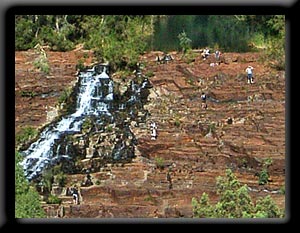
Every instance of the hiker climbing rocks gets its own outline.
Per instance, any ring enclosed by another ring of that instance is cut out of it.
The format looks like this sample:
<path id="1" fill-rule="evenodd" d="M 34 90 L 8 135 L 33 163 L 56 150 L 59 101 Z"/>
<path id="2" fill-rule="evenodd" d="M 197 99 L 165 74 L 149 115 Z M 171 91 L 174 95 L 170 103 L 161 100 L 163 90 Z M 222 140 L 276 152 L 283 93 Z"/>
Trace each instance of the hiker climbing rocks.
<path id="1" fill-rule="evenodd" d="M 142 64 L 138 63 L 136 65 L 136 69 L 132 72 L 137 76 L 135 77 L 139 77 L 138 78 L 142 76 L 142 70 L 141 65 Z"/>
<path id="2" fill-rule="evenodd" d="M 155 122 L 151 122 L 150 126 L 151 134 L 151 140 L 156 140 L 157 138 L 157 126 Z"/>
<path id="3" fill-rule="evenodd" d="M 207 106 L 206 101 L 207 97 L 205 93 L 203 92 L 202 91 L 201 98 L 201 102 L 202 100 L 201 107 L 203 109 L 207 109 Z"/>
<path id="4" fill-rule="evenodd" d="M 157 131 L 154 127 L 152 130 L 151 128 L 151 140 L 156 140 L 157 138 Z"/>
<path id="5" fill-rule="evenodd" d="M 167 180 L 169 183 L 169 190 L 172 189 L 172 181 L 171 176 L 169 171 L 168 171 L 166 176 Z"/>
<path id="6" fill-rule="evenodd" d="M 72 195 L 73 199 L 73 203 L 78 205 L 79 203 L 79 195 L 77 187 L 73 187 L 75 188 L 71 188 Z"/>
<path id="7" fill-rule="evenodd" d="M 203 60 L 207 60 L 206 59 L 210 54 L 210 50 L 207 48 L 206 47 L 203 51 L 202 55 L 201 53 Z"/>
<path id="8" fill-rule="evenodd" d="M 246 70 L 247 76 L 247 81 L 248 85 L 249 83 L 253 84 L 254 83 L 253 78 L 253 70 L 254 68 L 253 67 L 249 65 L 246 69 L 245 72 Z"/>
<path id="9" fill-rule="evenodd" d="M 93 185 L 92 178 L 90 174 L 90 172 L 89 168 L 86 172 L 87 176 L 86 174 L 86 180 L 81 183 L 81 186 L 87 187 Z"/>

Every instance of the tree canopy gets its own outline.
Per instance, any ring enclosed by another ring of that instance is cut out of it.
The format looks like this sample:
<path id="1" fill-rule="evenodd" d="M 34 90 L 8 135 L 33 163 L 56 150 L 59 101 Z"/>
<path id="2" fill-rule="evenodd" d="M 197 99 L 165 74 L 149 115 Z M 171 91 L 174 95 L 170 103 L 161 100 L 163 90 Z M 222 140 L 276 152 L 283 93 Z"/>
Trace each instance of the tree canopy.
<path id="1" fill-rule="evenodd" d="M 219 201 L 215 204 L 210 204 L 209 196 L 204 192 L 199 199 L 193 197 L 192 201 L 194 217 L 203 218 L 280 218 L 284 217 L 284 210 L 280 209 L 269 195 L 263 198 L 259 198 L 254 202 L 249 194 L 247 185 L 242 185 L 237 179 L 233 172 L 229 168 L 226 171 L 225 177 L 217 176 L 216 188 L 217 186 L 217 193 L 219 196 Z"/>
<path id="2" fill-rule="evenodd" d="M 182 40 L 177 39 L 179 35 L 184 32 L 186 38 L 190 39 L 189 46 L 196 48 L 207 47 L 220 49 L 224 51 L 239 52 L 245 52 L 261 48 L 266 49 L 266 58 L 274 60 L 273 64 L 276 68 L 284 69 L 285 51 L 285 15 L 15 15 L 15 50 L 26 50 L 32 48 L 37 44 L 44 46 L 49 46 L 52 51 L 68 51 L 74 49 L 77 44 L 84 44 L 85 48 L 94 50 L 98 58 L 112 62 L 113 65 L 119 68 L 130 67 L 138 61 L 138 56 L 147 50 L 160 50 L 164 51 L 173 50 L 178 50 L 182 48 Z"/>

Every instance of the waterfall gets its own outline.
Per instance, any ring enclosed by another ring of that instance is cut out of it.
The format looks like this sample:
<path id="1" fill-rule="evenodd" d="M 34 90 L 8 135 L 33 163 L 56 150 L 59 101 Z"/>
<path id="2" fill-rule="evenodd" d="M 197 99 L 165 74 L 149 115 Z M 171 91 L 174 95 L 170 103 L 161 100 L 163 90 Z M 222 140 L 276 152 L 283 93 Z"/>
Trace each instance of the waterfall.
<path id="1" fill-rule="evenodd" d="M 128 114 L 139 107 L 141 112 L 143 110 L 140 106 L 141 99 L 140 94 L 141 90 L 147 88 L 144 81 L 140 86 L 132 82 L 129 88 L 130 95 L 129 99 L 114 104 L 113 80 L 108 76 L 108 66 L 97 66 L 78 73 L 78 92 L 76 95 L 76 108 L 75 112 L 63 117 L 60 121 L 54 122 L 45 128 L 40 134 L 38 140 L 31 144 L 28 149 L 22 152 L 24 159 L 21 164 L 24 169 L 26 177 L 30 180 L 42 174 L 43 170 L 50 166 L 54 166 L 62 157 L 72 159 L 72 143 L 67 140 L 67 136 L 81 133 L 82 126 L 86 117 L 92 117 L 102 124 L 103 119 L 111 119 L 108 121 L 118 120 L 120 126 L 124 119 L 119 119 L 118 110 L 126 107 Z M 125 148 L 125 143 L 121 140 L 115 144 L 110 157 L 114 159 L 126 158 L 126 156 L 133 156 L 132 144 L 129 148 Z M 130 134 L 131 138 L 135 138 L 132 132 L 121 132 L 121 136 Z M 127 126 L 122 130 L 131 131 Z M 126 106 L 126 102 L 131 102 L 130 106 Z M 64 146 L 58 143 L 65 143 Z M 122 117 L 127 118 L 127 114 Z"/>

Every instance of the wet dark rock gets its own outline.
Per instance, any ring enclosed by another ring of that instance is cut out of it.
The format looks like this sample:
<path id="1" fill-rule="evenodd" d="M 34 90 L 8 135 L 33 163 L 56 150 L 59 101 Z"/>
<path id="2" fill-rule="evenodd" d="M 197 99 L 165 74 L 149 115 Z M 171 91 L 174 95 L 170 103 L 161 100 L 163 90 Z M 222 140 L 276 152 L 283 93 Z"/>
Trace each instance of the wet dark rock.
<path id="1" fill-rule="evenodd" d="M 144 79 L 142 83 L 136 83 L 133 79 L 123 95 L 127 98 L 119 97 L 116 102 L 113 97 L 113 82 L 109 77 L 109 67 L 100 64 L 79 73 L 78 83 L 74 89 L 78 93 L 73 92 L 71 105 L 76 107 L 75 111 L 69 112 L 70 115 L 61 116 L 55 123 L 58 126 L 49 125 L 42 134 L 49 135 L 40 139 L 47 143 L 48 138 L 57 137 L 48 149 L 53 158 L 48 158 L 51 162 L 46 166 L 56 165 L 59 163 L 63 164 L 62 168 L 65 173 L 70 174 L 78 172 L 79 168 L 75 166 L 75 162 L 79 159 L 88 158 L 94 158 L 98 157 L 110 162 L 123 161 L 129 162 L 135 157 L 134 146 L 138 142 L 129 127 L 130 123 L 128 119 L 132 121 L 137 120 L 139 111 L 143 111 L 143 105 L 147 102 L 149 83 L 149 79 Z M 31 164 L 27 162 L 27 167 L 38 166 L 39 171 L 35 175 L 40 175 L 42 171 L 43 167 L 38 164 Z M 63 121 L 69 121 L 72 120 L 69 127 L 64 130 L 59 128 L 63 128 Z M 84 138 L 79 138 L 80 142 L 73 135 L 79 134 L 78 129 L 84 134 Z M 87 92 L 88 85 L 94 85 L 91 94 Z M 82 102 L 86 100 L 82 98 L 90 98 L 90 102 L 86 102 L 86 106 L 81 106 Z M 123 114 L 119 114 L 119 106 L 124 105 Z M 30 156 L 31 150 L 24 152 L 26 156 Z M 56 130 L 60 133 L 56 137 Z M 76 113 L 82 111 L 80 116 Z M 76 125 L 81 124 L 80 129 Z M 99 115 L 94 115 L 95 111 Z M 72 117 L 75 113 L 77 117 Z M 95 82 L 96 78 L 100 79 Z M 106 72 L 106 76 L 102 75 Z"/>

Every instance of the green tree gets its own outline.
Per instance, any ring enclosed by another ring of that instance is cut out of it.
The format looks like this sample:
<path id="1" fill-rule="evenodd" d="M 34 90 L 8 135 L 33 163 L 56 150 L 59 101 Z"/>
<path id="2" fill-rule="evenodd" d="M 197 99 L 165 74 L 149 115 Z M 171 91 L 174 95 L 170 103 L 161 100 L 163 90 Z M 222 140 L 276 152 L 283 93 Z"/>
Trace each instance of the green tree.
<path id="1" fill-rule="evenodd" d="M 67 51 L 73 49 L 75 40 L 74 39 L 75 26 L 68 21 L 68 15 L 19 15 L 15 17 L 15 23 L 16 41 L 15 46 L 16 50 L 26 50 L 34 47 L 38 43 L 42 45 L 42 46 L 47 45 L 53 50 L 60 51 Z"/>
<path id="2" fill-rule="evenodd" d="M 269 60 L 270 65 L 279 70 L 285 70 L 285 16 L 283 15 L 275 15 L 267 21 L 267 23 L 270 29 L 270 34 L 271 34 L 267 41 L 267 46 L 266 55 L 268 62 Z"/>
<path id="3" fill-rule="evenodd" d="M 15 19 L 15 50 L 26 50 L 34 47 L 36 43 L 35 34 L 33 30 L 34 26 L 34 23 L 26 17 L 22 16 L 16 16 Z"/>
<path id="4" fill-rule="evenodd" d="M 213 48 L 215 44 L 218 44 L 222 49 L 226 51 L 245 52 L 249 50 L 248 43 L 251 34 L 250 34 L 248 25 L 242 21 L 238 21 L 231 15 L 209 15 L 208 18 L 206 29 L 207 45 Z"/>
<path id="5" fill-rule="evenodd" d="M 248 29 L 251 36 L 249 39 L 249 42 L 253 43 L 255 47 L 260 47 L 264 48 L 265 54 L 264 59 L 273 67 L 279 70 L 285 70 L 285 15 L 235 15 L 236 20 L 240 22 L 244 22 L 248 25 Z M 258 41 L 255 39 L 260 38 Z"/>
<path id="6" fill-rule="evenodd" d="M 43 46 L 45 45 L 49 46 L 51 50 L 60 51 L 67 51 L 73 49 L 76 44 L 82 43 L 88 49 L 94 50 L 99 61 L 103 60 L 111 62 L 112 68 L 132 68 L 138 59 L 139 55 L 143 53 L 145 49 L 168 51 L 181 49 L 183 45 L 178 43 L 178 36 L 181 32 L 185 32 L 189 39 L 191 48 L 207 47 L 218 48 L 224 51 L 239 52 L 244 52 L 264 48 L 266 52 L 266 58 L 272 66 L 278 69 L 285 69 L 285 19 L 284 15 L 155 15 L 42 15 L 17 15 L 15 18 L 15 50 L 26 50 L 32 48 L 38 43 Z M 188 45 L 184 42 L 184 46 Z"/>
<path id="7" fill-rule="evenodd" d="M 140 54 L 142 54 L 146 48 L 149 39 L 153 32 L 151 16 L 141 16 L 119 15 L 105 15 L 103 16 L 88 16 L 82 24 L 83 28 L 88 31 L 85 47 L 89 49 L 93 49 L 99 60 L 109 61 L 113 69 L 119 68 L 130 68 L 134 66 L 138 60 Z"/>
<path id="8" fill-rule="evenodd" d="M 193 210 L 194 216 L 196 216 L 200 218 L 205 218 L 213 217 L 213 209 L 209 202 L 209 195 L 204 192 L 201 197 L 199 201 L 195 198 L 192 199 Z"/>
<path id="9" fill-rule="evenodd" d="M 256 204 L 255 208 L 255 212 L 254 217 L 257 217 L 262 216 L 266 218 L 276 218 L 281 217 L 282 214 L 280 213 L 282 212 L 279 208 L 275 203 L 273 199 L 272 199 L 269 195 L 264 198 L 259 199 Z"/>
<path id="10" fill-rule="evenodd" d="M 185 54 L 191 49 L 191 45 L 192 41 L 190 38 L 188 38 L 184 30 L 183 32 L 182 32 L 179 34 L 178 35 L 179 42 L 180 46 L 182 49 L 182 53 Z"/>
<path id="11" fill-rule="evenodd" d="M 284 212 L 277 206 L 270 196 L 258 199 L 255 204 L 252 200 L 249 194 L 247 185 L 241 185 L 231 170 L 227 168 L 225 177 L 217 177 L 217 194 L 219 194 L 219 198 L 218 202 L 214 205 L 210 204 L 208 195 L 205 193 L 203 193 L 200 199 L 193 198 L 192 201 L 193 211 L 194 217 L 205 218 L 281 218 L 284 216 Z"/>
<path id="12" fill-rule="evenodd" d="M 15 155 L 15 217 L 18 218 L 44 218 L 45 216 L 45 212 L 42 208 L 40 204 L 40 199 L 39 195 L 33 187 L 29 185 L 29 183 L 26 178 L 25 178 L 23 169 L 19 163 L 22 161 L 21 155 L 17 152 Z"/>

